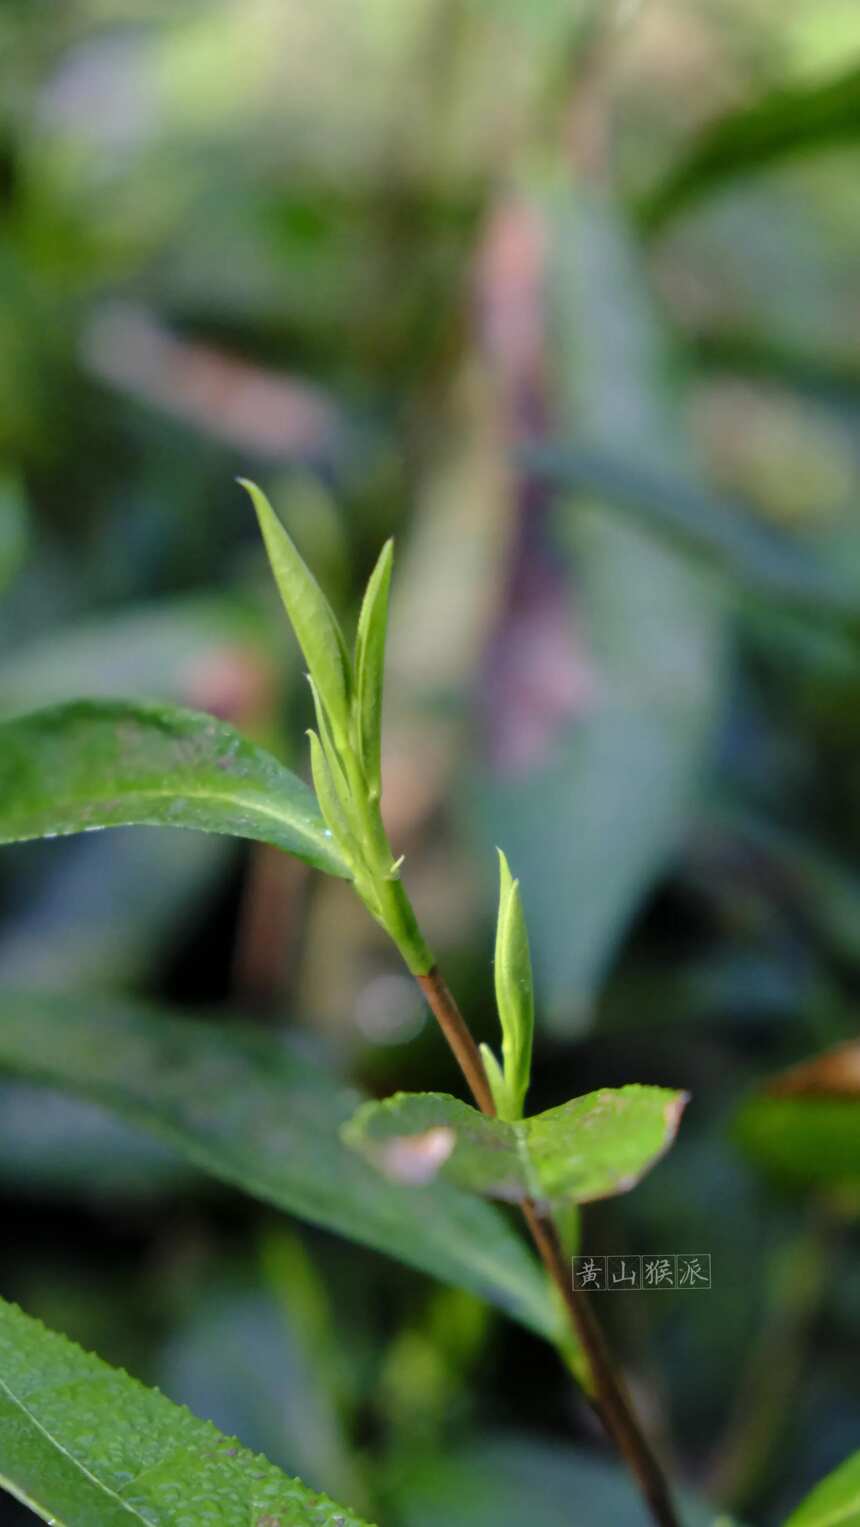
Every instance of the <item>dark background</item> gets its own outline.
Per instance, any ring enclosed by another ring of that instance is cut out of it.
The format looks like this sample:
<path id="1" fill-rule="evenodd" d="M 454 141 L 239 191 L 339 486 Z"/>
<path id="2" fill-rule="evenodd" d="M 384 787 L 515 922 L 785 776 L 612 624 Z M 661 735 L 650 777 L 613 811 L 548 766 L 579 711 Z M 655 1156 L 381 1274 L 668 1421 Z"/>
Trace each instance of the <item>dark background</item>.
<path id="1" fill-rule="evenodd" d="M 497 842 L 521 878 L 540 998 L 533 1107 L 632 1079 L 687 1087 L 694 1096 L 673 1153 L 635 1193 L 586 1213 L 587 1251 L 710 1252 L 711 1292 L 608 1295 L 599 1305 L 648 1425 L 692 1493 L 755 1523 L 774 1524 L 858 1442 L 860 1415 L 856 1193 L 776 1183 L 738 1138 L 736 1111 L 767 1076 L 854 1033 L 860 947 L 860 518 L 860 175 L 860 13 L 851 0 L 660 0 L 605 5 L 503 0 L 196 0 L 179 7 L 152 0 L 7 0 L 0 11 L 0 709 L 7 715 L 81 693 L 159 696 L 223 715 L 304 772 L 308 696 L 237 472 L 263 483 L 348 626 L 382 539 L 397 543 L 386 711 L 386 817 L 427 932 L 476 1029 L 494 1040 L 490 973 Z M 7 1080 L 0 1087 L 3 1294 L 387 1527 L 459 1527 L 578 1520 L 635 1524 L 643 1518 L 549 1349 L 463 1295 L 222 1190 L 93 1109 Z M 307 1034 L 368 1089 L 459 1088 L 447 1054 L 392 954 L 348 890 L 264 849 L 191 834 L 124 831 L 4 850 L 0 863 L 0 981 L 4 986 L 145 996 L 194 1017 L 238 1014 Z M 4 1502 L 3 1523 L 32 1518 Z"/>

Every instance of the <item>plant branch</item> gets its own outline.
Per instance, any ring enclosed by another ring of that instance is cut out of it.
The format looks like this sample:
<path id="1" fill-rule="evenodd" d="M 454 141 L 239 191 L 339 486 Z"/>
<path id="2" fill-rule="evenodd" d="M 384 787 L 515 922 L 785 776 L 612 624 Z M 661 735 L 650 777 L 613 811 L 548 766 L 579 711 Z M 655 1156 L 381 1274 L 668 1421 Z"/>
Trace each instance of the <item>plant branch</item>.
<path id="1" fill-rule="evenodd" d="M 678 1520 L 662 1469 L 640 1427 L 630 1399 L 617 1376 L 601 1329 L 586 1298 L 574 1290 L 553 1219 L 541 1215 L 533 1201 L 527 1199 L 521 1206 L 531 1237 L 546 1269 L 561 1296 L 575 1336 L 587 1358 L 594 1386 L 594 1405 L 600 1419 L 634 1477 L 653 1519 L 661 1527 L 678 1527 Z M 437 966 L 427 974 L 415 977 L 456 1059 L 479 1109 L 489 1116 L 496 1112 L 479 1050 L 469 1027 Z"/>
<path id="2" fill-rule="evenodd" d="M 482 1113 L 492 1116 L 496 1111 L 479 1049 L 454 997 L 438 968 L 434 966 L 428 974 L 415 976 L 472 1093 L 474 1100 Z"/>

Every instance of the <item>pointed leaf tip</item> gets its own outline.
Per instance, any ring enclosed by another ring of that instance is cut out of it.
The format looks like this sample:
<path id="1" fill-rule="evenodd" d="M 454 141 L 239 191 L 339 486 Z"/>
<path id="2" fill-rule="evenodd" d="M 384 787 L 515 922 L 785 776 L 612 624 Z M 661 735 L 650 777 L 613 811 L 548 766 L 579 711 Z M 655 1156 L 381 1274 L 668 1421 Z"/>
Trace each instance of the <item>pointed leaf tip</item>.
<path id="1" fill-rule="evenodd" d="M 364 771 L 369 787 L 377 796 L 381 791 L 381 732 L 385 649 L 387 630 L 389 593 L 393 562 L 393 540 L 389 537 L 382 549 L 367 584 L 357 626 L 355 646 L 355 727 Z"/>
<path id="2" fill-rule="evenodd" d="M 513 878 L 504 852 L 498 848 L 500 880 L 494 973 L 496 997 L 503 1038 L 502 1048 L 507 1098 L 512 1118 L 520 1117 L 530 1078 L 534 1020 L 533 980 L 528 937 L 517 880 Z"/>
<path id="3" fill-rule="evenodd" d="M 344 740 L 348 734 L 350 696 L 352 685 L 351 665 L 339 624 L 322 590 L 262 490 L 249 479 L 236 479 L 248 493 L 255 509 L 271 567 L 285 608 L 334 730 Z"/>

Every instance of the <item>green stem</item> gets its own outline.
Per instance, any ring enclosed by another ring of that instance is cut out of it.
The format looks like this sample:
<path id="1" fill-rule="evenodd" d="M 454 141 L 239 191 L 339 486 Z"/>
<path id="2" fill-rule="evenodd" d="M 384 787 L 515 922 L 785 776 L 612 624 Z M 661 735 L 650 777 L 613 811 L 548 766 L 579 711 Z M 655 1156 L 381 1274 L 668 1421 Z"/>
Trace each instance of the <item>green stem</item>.
<path id="1" fill-rule="evenodd" d="M 369 789 L 355 752 L 350 748 L 342 755 L 357 818 L 362 847 L 373 878 L 372 890 L 376 906 L 365 897 L 372 913 L 383 925 L 400 952 L 411 974 L 420 977 L 427 975 L 433 967 L 433 956 L 420 930 L 414 911 L 397 872 L 393 871 L 394 859 L 382 819 L 378 795 Z"/>

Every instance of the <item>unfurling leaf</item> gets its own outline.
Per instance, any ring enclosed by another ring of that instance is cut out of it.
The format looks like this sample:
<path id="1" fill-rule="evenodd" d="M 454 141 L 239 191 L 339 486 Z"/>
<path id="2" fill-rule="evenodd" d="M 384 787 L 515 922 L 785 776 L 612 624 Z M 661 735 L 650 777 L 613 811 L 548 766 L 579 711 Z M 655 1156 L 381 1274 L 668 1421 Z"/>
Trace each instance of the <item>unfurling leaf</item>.
<path id="1" fill-rule="evenodd" d="M 530 1078 L 534 1020 L 533 980 L 527 930 L 517 881 L 513 879 L 505 854 L 499 849 L 500 893 L 495 952 L 495 990 L 503 1037 L 504 1112 L 496 1097 L 496 1107 L 501 1117 L 511 1121 L 521 1118 Z"/>
<path id="2" fill-rule="evenodd" d="M 262 491 L 249 480 L 238 479 L 248 493 L 256 511 L 271 566 L 284 605 L 313 679 L 339 741 L 345 744 L 349 731 L 349 717 L 352 682 L 350 660 L 338 622 L 325 596 Z"/>
<path id="3" fill-rule="evenodd" d="M 314 788 L 323 817 L 337 845 L 347 862 L 353 870 L 360 861 L 360 847 L 353 833 L 347 813 L 339 796 L 333 770 L 337 767 L 336 761 L 330 762 L 316 733 L 309 729 L 308 734 L 310 745 L 311 771 Z"/>
<path id="4" fill-rule="evenodd" d="M 453 1136 L 446 1151 L 436 1153 L 438 1175 L 467 1191 L 513 1201 L 530 1198 L 544 1207 L 567 1203 L 583 1203 L 629 1191 L 672 1144 L 688 1095 L 662 1087 L 630 1085 L 617 1089 L 604 1088 L 517 1123 L 486 1116 L 456 1098 L 442 1094 L 399 1094 L 382 1102 L 365 1103 L 344 1128 L 344 1139 L 393 1180 L 415 1180 L 404 1176 L 401 1163 L 410 1160 L 409 1146 L 439 1138 L 443 1129 Z"/>
<path id="5" fill-rule="evenodd" d="M 133 1522 L 158 1527 L 208 1523 L 213 1527 L 247 1527 L 251 1523 L 285 1527 L 367 1527 L 352 1512 L 313 1491 L 191 1413 L 51 1331 L 13 1305 L 0 1300 L 0 1485 L 54 1527 L 130 1527 Z"/>
<path id="6" fill-rule="evenodd" d="M 497 1115 L 504 1120 L 516 1117 L 516 1112 L 513 1108 L 509 1097 L 504 1073 L 492 1049 L 486 1043 L 481 1043 L 479 1047 L 487 1078 Z"/>
<path id="7" fill-rule="evenodd" d="M 388 612 L 388 600 L 393 558 L 393 542 L 389 539 L 383 548 L 366 588 L 358 623 L 355 648 L 356 730 L 363 769 L 371 793 L 377 797 L 381 792 L 380 759 L 384 662 Z"/>

